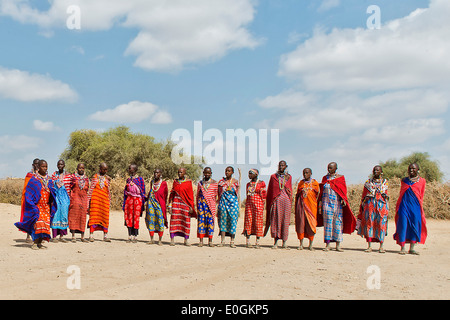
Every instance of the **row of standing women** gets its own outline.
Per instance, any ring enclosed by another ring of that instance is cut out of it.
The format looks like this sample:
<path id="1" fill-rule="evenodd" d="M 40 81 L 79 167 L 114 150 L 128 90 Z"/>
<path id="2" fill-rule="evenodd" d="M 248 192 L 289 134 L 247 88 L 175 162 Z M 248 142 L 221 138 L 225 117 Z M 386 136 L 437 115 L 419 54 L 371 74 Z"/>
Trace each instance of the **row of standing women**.
<path id="1" fill-rule="evenodd" d="M 267 189 L 265 182 L 258 179 L 259 173 L 257 169 L 250 169 L 248 176 L 250 180 L 246 186 L 245 216 L 243 234 L 246 238 L 246 247 L 260 248 L 260 239 L 269 233 L 274 240 L 273 248 L 278 248 L 278 240 L 282 241 L 282 249 L 287 247 L 292 208 L 295 213 L 295 231 L 300 242 L 298 249 L 304 249 L 303 242 L 306 237 L 309 241 L 308 250 L 313 250 L 312 244 L 318 227 L 324 227 L 325 252 L 331 250 L 331 243 L 336 243 L 336 251 L 342 252 L 343 234 L 350 234 L 355 231 L 368 242 L 367 252 L 372 252 L 372 242 L 380 242 L 379 253 L 385 253 L 383 246 L 387 232 L 389 207 L 388 182 L 382 176 L 382 167 L 374 167 L 372 177 L 365 184 L 358 215 L 356 219 L 348 202 L 345 177 L 337 173 L 337 163 L 328 164 L 328 173 L 323 178 L 321 184 L 312 178 L 312 169 L 303 169 L 303 179 L 299 182 L 296 195 L 293 195 L 292 178 L 287 172 L 286 161 L 280 161 L 277 172 L 271 176 Z M 155 232 L 159 237 L 158 245 L 162 244 L 164 229 L 169 229 L 171 245 L 175 245 L 175 236 L 183 237 L 185 245 L 189 246 L 191 218 L 197 218 L 197 235 L 200 247 L 204 245 L 204 239 L 208 237 L 208 246 L 213 246 L 216 216 L 220 235 L 219 247 L 224 246 L 226 236 L 230 237 L 230 246 L 234 248 L 240 204 L 239 193 L 239 181 L 233 178 L 234 168 L 228 167 L 225 171 L 225 177 L 218 182 L 212 179 L 212 170 L 208 167 L 203 170 L 203 178 L 198 184 L 195 198 L 192 181 L 186 178 L 186 170 L 181 168 L 170 192 L 160 169 L 156 169 L 147 195 L 143 178 L 137 175 L 137 165 L 130 165 L 123 198 L 124 223 L 128 230 L 128 242 L 137 242 L 140 219 L 145 211 L 145 223 L 150 235 L 149 244 L 154 243 Z M 80 233 L 82 242 L 94 241 L 94 231 L 104 231 L 104 241 L 110 242 L 108 236 L 110 204 L 110 179 L 107 175 L 107 165 L 102 163 L 97 174 L 90 180 L 84 173 L 84 164 L 78 164 L 76 174 L 67 174 L 64 170 L 65 163 L 60 159 L 57 170 L 50 178 L 47 174 L 47 164 L 43 159 L 35 163 L 36 172 L 27 174 L 23 195 L 21 221 L 15 225 L 33 239 L 32 249 L 46 248 L 41 242 L 52 238 L 65 242 L 68 227 L 72 235 L 72 241 L 76 243 L 75 234 Z M 425 243 L 427 232 L 423 209 L 423 199 L 426 181 L 419 176 L 419 165 L 410 164 L 407 177 L 403 179 L 395 216 L 396 230 L 393 237 L 401 247 L 400 254 L 406 254 L 405 244 L 410 243 L 409 253 L 416 254 L 415 243 Z M 84 238 L 87 216 L 89 220 L 87 224 L 90 233 L 89 240 Z M 250 236 L 256 236 L 255 246 L 250 245 Z"/>

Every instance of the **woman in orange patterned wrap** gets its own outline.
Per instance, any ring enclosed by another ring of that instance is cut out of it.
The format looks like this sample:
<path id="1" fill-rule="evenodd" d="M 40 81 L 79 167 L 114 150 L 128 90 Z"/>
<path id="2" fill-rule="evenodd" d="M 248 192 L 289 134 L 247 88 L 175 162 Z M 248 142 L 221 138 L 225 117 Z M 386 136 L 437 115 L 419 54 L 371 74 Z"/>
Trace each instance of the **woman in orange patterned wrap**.
<path id="1" fill-rule="evenodd" d="M 95 174 L 91 181 L 91 185 L 89 190 L 88 197 L 90 202 L 88 226 L 90 230 L 90 236 L 89 241 L 94 242 L 93 233 L 96 231 L 103 231 L 104 235 L 104 242 L 110 242 L 108 235 L 109 221 L 111 197 L 110 190 L 110 182 L 111 178 L 107 175 L 108 167 L 106 163 L 102 163 L 99 168 L 99 173 Z"/>
<path id="2" fill-rule="evenodd" d="M 320 192 L 320 184 L 314 179 L 312 179 L 312 170 L 306 167 L 303 171 L 304 180 L 300 181 L 298 185 L 295 203 L 295 222 L 297 235 L 300 242 L 298 250 L 303 250 L 303 241 L 305 237 L 309 239 L 309 245 L 308 249 L 312 251 L 313 250 L 312 246 L 315 234 L 316 234 L 317 219 L 318 203 L 318 199 Z"/>

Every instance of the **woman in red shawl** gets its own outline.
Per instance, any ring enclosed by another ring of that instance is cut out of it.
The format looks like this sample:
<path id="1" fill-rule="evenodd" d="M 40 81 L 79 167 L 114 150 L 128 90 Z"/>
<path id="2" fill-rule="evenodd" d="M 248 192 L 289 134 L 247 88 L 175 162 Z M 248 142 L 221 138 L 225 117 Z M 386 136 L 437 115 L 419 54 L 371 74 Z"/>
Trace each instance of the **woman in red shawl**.
<path id="1" fill-rule="evenodd" d="M 368 244 L 368 248 L 364 252 L 372 252 L 372 242 L 380 242 L 379 253 L 385 253 L 383 246 L 388 226 L 389 203 L 388 188 L 388 181 L 382 177 L 383 172 L 381 166 L 378 165 L 373 168 L 373 177 L 366 181 L 361 200 L 357 226 L 357 231 L 360 236 L 365 238 Z"/>
<path id="2" fill-rule="evenodd" d="M 323 177 L 321 185 L 321 193 L 319 197 L 319 206 L 318 227 L 324 226 L 324 241 L 326 244 L 324 251 L 329 251 L 330 249 L 331 242 L 336 242 L 336 251 L 341 252 L 343 251 L 340 246 L 343 239 L 343 233 L 352 234 L 356 227 L 356 219 L 353 214 L 350 207 L 347 196 L 347 189 L 345 177 L 336 173 L 337 169 L 337 164 L 333 162 L 328 165 L 328 174 Z"/>
<path id="3" fill-rule="evenodd" d="M 89 210 L 89 204 L 88 193 L 90 186 L 90 181 L 88 177 L 85 173 L 85 166 L 83 163 L 79 163 L 76 169 L 76 173 L 72 175 L 71 181 L 70 204 L 68 216 L 69 228 L 72 234 L 72 242 L 76 242 L 75 233 L 81 233 L 81 242 L 89 242 L 84 237 L 86 226 L 87 215 Z"/>
<path id="4" fill-rule="evenodd" d="M 397 203 L 395 216 L 396 230 L 394 238 L 401 247 L 400 255 L 406 254 L 405 245 L 406 243 L 410 243 L 410 249 L 408 253 L 418 255 L 418 252 L 414 249 L 416 243 L 424 244 L 427 237 L 427 232 L 425 216 L 423 206 L 423 202 L 426 184 L 426 180 L 419 176 L 419 165 L 414 163 L 409 166 L 408 171 L 409 177 L 404 178 L 401 183 L 400 196 Z"/>
<path id="5" fill-rule="evenodd" d="M 189 246 L 188 241 L 190 233 L 190 222 L 191 216 L 196 217 L 194 202 L 194 194 L 193 192 L 192 181 L 186 178 L 186 169 L 181 167 L 178 171 L 178 176 L 179 178 L 174 181 L 171 193 L 170 192 L 168 208 L 171 215 L 170 227 L 171 245 L 172 246 L 176 245 L 174 241 L 175 236 L 180 236 L 184 238 L 184 245 Z"/>
<path id="6" fill-rule="evenodd" d="M 280 161 L 278 167 L 278 172 L 272 175 L 270 179 L 267 191 L 266 206 L 266 225 L 264 235 L 265 237 L 270 227 L 272 239 L 274 237 L 274 244 L 272 248 L 274 249 L 278 248 L 277 243 L 280 238 L 283 242 L 283 248 L 287 249 L 287 243 L 289 232 L 290 219 L 292 207 L 292 177 L 286 171 L 287 167 L 288 167 L 285 161 Z"/>
<path id="7" fill-rule="evenodd" d="M 246 237 L 246 247 L 251 248 L 250 241 L 250 235 L 256 235 L 256 241 L 255 248 L 260 248 L 259 241 L 261 236 L 263 236 L 263 225 L 264 227 L 263 218 L 264 204 L 266 197 L 266 187 L 265 182 L 258 179 L 259 171 L 256 169 L 251 169 L 248 174 L 251 181 L 246 185 L 246 192 L 247 196 L 245 206 L 245 216 L 244 229 L 243 233 Z"/>
<path id="8" fill-rule="evenodd" d="M 158 245 L 162 245 L 162 240 L 164 229 L 168 227 L 167 217 L 166 212 L 166 204 L 168 196 L 168 189 L 167 182 L 162 180 L 162 170 L 158 168 L 154 170 L 154 174 L 153 178 L 151 182 L 150 190 L 147 197 L 148 201 L 147 202 L 146 219 L 145 219 L 147 228 L 149 231 L 151 241 L 147 244 L 153 244 L 155 240 L 153 240 L 155 232 L 157 232 L 159 237 Z"/>
<path id="9" fill-rule="evenodd" d="M 197 211 L 198 221 L 197 236 L 199 239 L 199 247 L 203 247 L 203 240 L 206 236 L 209 240 L 208 246 L 213 247 L 213 239 L 215 222 L 218 193 L 218 182 L 212 179 L 212 171 L 210 167 L 206 167 L 203 171 L 203 179 L 197 184 Z"/>

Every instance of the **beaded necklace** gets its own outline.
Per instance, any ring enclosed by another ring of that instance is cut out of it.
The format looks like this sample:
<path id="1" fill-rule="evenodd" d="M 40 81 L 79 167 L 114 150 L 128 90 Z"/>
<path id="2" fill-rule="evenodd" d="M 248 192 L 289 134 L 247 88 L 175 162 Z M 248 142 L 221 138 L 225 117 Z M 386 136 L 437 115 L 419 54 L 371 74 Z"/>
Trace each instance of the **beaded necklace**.
<path id="1" fill-rule="evenodd" d="M 130 184 L 131 186 L 136 185 L 133 180 L 138 178 L 140 176 L 136 175 L 133 175 L 135 176 L 130 176 Z"/>
<path id="2" fill-rule="evenodd" d="M 153 181 L 152 179 L 152 190 L 154 193 L 158 192 L 158 191 L 160 188 L 162 184 L 162 180 L 160 178 L 159 180 L 156 184 L 154 179 Z M 156 190 L 155 188 L 156 185 Z"/>
<path id="3" fill-rule="evenodd" d="M 207 191 L 211 184 L 211 179 L 209 179 L 209 181 L 202 180 L 202 185 L 205 190 L 206 191 Z"/>
<path id="4" fill-rule="evenodd" d="M 177 182 L 181 184 L 187 181 L 187 180 L 186 176 L 185 178 L 182 179 L 184 180 L 178 179 L 175 180 L 179 181 Z"/>
<path id="5" fill-rule="evenodd" d="M 55 173 L 57 178 L 56 182 L 56 186 L 57 184 L 58 188 L 61 188 L 64 184 L 64 176 L 66 175 L 66 171 L 65 170 L 61 173 L 60 174 L 57 170 Z"/>
<path id="6" fill-rule="evenodd" d="M 230 178 L 229 182 L 225 177 L 224 179 L 226 187 L 226 191 L 230 191 L 234 188 L 232 188 L 232 184 L 233 178 Z"/>
<path id="7" fill-rule="evenodd" d="M 35 173 L 35 177 L 40 181 L 42 186 L 43 186 L 46 191 L 49 191 L 48 185 L 50 178 L 47 174 L 45 177 L 40 175 L 39 173 Z"/>
<path id="8" fill-rule="evenodd" d="M 85 186 L 86 180 L 86 176 L 84 173 L 82 176 L 77 173 L 75 173 L 75 176 L 78 180 L 78 185 L 81 191 L 82 190 L 83 190 Z"/>
<path id="9" fill-rule="evenodd" d="M 309 191 L 313 189 L 312 184 L 313 179 L 311 179 L 308 181 L 304 180 L 304 184 L 305 186 L 302 190 L 303 199 L 304 198 L 306 198 L 309 192 Z"/>
<path id="10" fill-rule="evenodd" d="M 280 190 L 283 190 L 288 179 L 288 174 L 282 173 L 284 174 L 277 173 L 278 177 L 278 182 Z"/>
<path id="11" fill-rule="evenodd" d="M 255 193 L 257 186 L 259 182 L 259 180 L 258 178 L 256 182 L 252 181 L 251 180 L 250 185 L 248 189 L 247 194 L 249 196 L 253 196 Z"/>
<path id="12" fill-rule="evenodd" d="M 103 189 L 105 186 L 106 177 L 101 175 L 98 175 L 98 179 L 100 188 Z"/>

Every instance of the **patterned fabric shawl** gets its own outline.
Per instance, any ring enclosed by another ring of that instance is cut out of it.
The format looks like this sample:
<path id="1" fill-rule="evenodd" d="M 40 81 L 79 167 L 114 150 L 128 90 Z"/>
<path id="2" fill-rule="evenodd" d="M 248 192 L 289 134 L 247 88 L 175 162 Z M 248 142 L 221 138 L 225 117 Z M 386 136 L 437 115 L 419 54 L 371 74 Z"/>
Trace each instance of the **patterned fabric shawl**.
<path id="1" fill-rule="evenodd" d="M 347 188 L 345 178 L 344 176 L 340 176 L 334 179 L 328 179 L 328 175 L 324 176 L 320 185 L 321 191 L 319 198 L 319 202 L 322 200 L 323 186 L 328 182 L 331 188 L 331 189 L 339 195 L 346 204 L 343 208 L 343 233 L 350 234 L 354 232 L 356 228 L 356 219 L 350 207 L 347 195 Z M 324 227 L 323 220 L 323 215 L 318 215 L 317 220 L 317 227 Z"/>
<path id="2" fill-rule="evenodd" d="M 196 217 L 196 212 L 194 202 L 194 195 L 193 190 L 192 181 L 188 179 L 188 180 L 185 181 L 180 183 L 178 180 L 175 180 L 170 194 L 169 201 L 169 202 L 172 201 L 176 193 L 180 198 L 181 198 L 184 203 L 192 209 L 192 217 Z"/>
<path id="3" fill-rule="evenodd" d="M 125 210 L 125 204 L 128 196 L 127 191 L 127 187 L 132 183 L 138 187 L 140 192 L 141 199 L 143 204 L 146 202 L 146 198 L 145 185 L 143 178 L 138 176 L 139 177 L 129 177 L 126 182 L 126 185 L 124 191 L 124 197 L 123 202 L 122 209 Z M 144 206 L 142 206 L 142 211 L 144 211 Z"/>
<path id="4" fill-rule="evenodd" d="M 41 191 L 43 186 L 40 179 L 34 173 L 27 184 L 24 196 L 24 212 L 22 221 L 14 224 L 18 229 L 27 233 L 31 234 L 34 228 L 34 226 L 39 217 L 39 210 L 37 205 L 41 197 Z M 47 186 L 50 190 L 51 208 L 51 222 L 53 219 L 53 217 L 57 209 L 57 204 L 54 200 L 56 196 L 55 192 L 55 188 L 51 179 L 48 179 Z"/>

